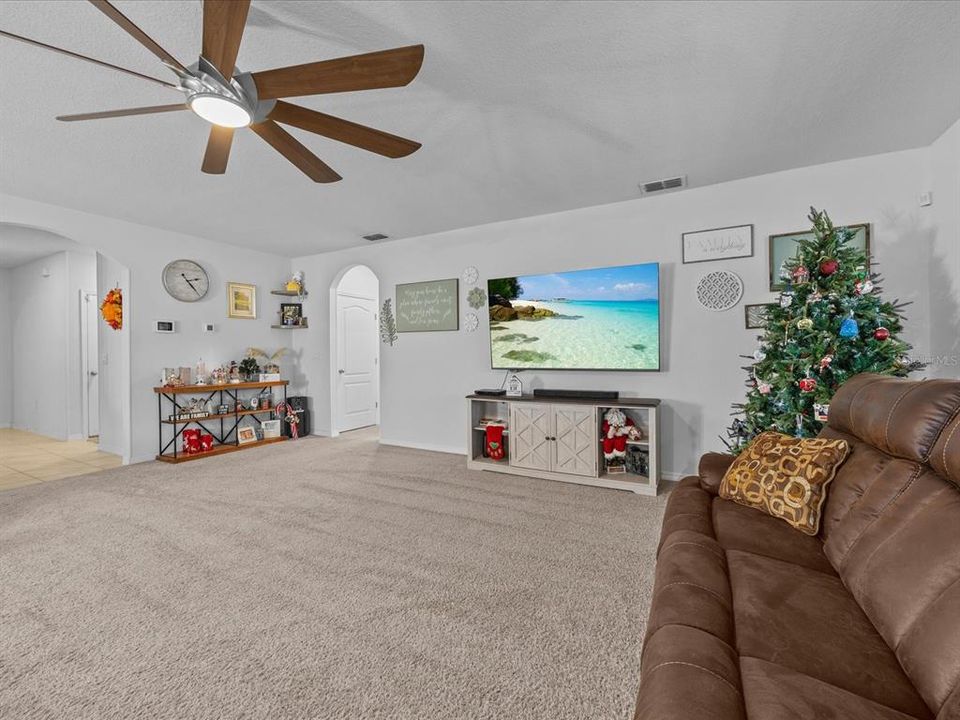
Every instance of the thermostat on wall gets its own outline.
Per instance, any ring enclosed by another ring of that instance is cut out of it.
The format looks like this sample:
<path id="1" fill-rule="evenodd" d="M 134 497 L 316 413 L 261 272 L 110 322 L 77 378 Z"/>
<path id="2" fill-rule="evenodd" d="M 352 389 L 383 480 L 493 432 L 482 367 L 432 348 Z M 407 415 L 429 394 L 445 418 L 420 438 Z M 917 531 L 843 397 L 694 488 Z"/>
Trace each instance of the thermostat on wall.
<path id="1" fill-rule="evenodd" d="M 160 333 L 176 333 L 176 325 L 175 321 L 171 321 L 157 320 L 155 323 L 155 332 Z"/>
<path id="2" fill-rule="evenodd" d="M 215 332 L 216 328 L 214 323 L 203 323 L 202 328 L 203 332 Z"/>

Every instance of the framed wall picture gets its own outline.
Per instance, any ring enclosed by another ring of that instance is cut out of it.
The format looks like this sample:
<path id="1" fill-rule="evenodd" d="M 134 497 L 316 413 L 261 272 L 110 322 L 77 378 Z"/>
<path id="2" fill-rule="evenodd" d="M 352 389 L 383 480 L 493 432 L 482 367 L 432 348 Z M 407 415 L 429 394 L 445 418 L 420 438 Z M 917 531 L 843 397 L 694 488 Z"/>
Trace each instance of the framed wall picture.
<path id="1" fill-rule="evenodd" d="M 398 333 L 438 331 L 459 331 L 459 303 L 458 278 L 402 284 L 396 285 L 396 329 Z"/>
<path id="2" fill-rule="evenodd" d="M 781 273 L 786 262 L 796 257 L 800 240 L 813 238 L 813 231 L 797 232 L 773 235 L 769 236 L 769 287 L 771 291 L 778 292 L 786 288 L 786 281 L 781 278 Z M 850 242 L 852 246 L 864 252 L 867 258 L 868 270 L 870 262 L 870 227 L 868 223 L 847 225 L 855 234 Z"/>
<path id="3" fill-rule="evenodd" d="M 753 256 L 753 224 L 682 233 L 682 260 L 684 264 L 748 257 Z"/>
<path id="4" fill-rule="evenodd" d="M 302 324 L 302 303 L 281 303 L 281 324 L 284 326 L 297 326 Z"/>
<path id="5" fill-rule="evenodd" d="M 256 441 L 257 437 L 255 429 L 251 426 L 246 426 L 238 429 L 237 432 L 238 444 L 242 445 L 251 443 Z"/>
<path id="6" fill-rule="evenodd" d="M 765 327 L 767 312 L 769 308 L 774 305 L 767 303 L 765 304 L 747 304 L 744 306 L 745 314 L 745 327 L 748 329 L 761 329 Z"/>
<path id="7" fill-rule="evenodd" d="M 227 287 L 228 311 L 228 317 L 236 319 L 256 319 L 256 286 L 251 284 L 228 282 Z"/>

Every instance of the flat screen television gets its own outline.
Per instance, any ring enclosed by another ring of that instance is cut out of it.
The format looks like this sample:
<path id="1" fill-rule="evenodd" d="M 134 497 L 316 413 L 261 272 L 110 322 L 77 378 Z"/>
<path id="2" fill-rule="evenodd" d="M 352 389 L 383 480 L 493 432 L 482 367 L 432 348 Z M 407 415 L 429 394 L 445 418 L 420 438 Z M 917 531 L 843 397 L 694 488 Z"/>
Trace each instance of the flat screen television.
<path id="1" fill-rule="evenodd" d="M 520 369 L 652 371 L 660 370 L 659 263 L 648 263 L 536 275 L 488 279 L 489 322 L 492 369 Z"/>

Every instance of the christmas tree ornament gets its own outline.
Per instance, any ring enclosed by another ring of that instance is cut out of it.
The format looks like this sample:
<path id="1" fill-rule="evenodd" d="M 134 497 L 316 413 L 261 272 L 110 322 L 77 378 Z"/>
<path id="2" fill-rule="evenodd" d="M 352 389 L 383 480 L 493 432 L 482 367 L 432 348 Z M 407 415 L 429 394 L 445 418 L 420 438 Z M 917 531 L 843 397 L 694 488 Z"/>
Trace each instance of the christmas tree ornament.
<path id="1" fill-rule="evenodd" d="M 788 289 L 783 291 L 780 295 L 779 302 L 781 308 L 786 308 L 790 307 L 793 303 L 794 298 L 795 294 L 792 290 Z"/>
<path id="2" fill-rule="evenodd" d="M 799 438 L 803 436 L 803 415 L 798 413 L 795 417 L 796 431 L 795 435 Z"/>
<path id="3" fill-rule="evenodd" d="M 873 291 L 873 283 L 869 279 L 861 281 L 859 280 L 855 282 L 854 287 L 854 291 L 856 295 L 860 296 L 868 294 Z"/>
<path id="4" fill-rule="evenodd" d="M 772 388 L 771 384 L 767 382 L 758 382 L 756 386 L 758 391 L 762 395 L 767 395 L 771 392 Z"/>
<path id="5" fill-rule="evenodd" d="M 799 265 L 793 270 L 792 277 L 793 284 L 800 285 L 807 283 L 810 278 L 810 271 L 803 265 Z"/>
<path id="6" fill-rule="evenodd" d="M 854 276 L 857 280 L 862 281 L 866 280 L 867 274 L 866 267 L 863 265 L 858 265 L 855 270 Z"/>
<path id="7" fill-rule="evenodd" d="M 809 304 L 814 304 L 819 302 L 823 299 L 823 295 L 818 291 L 815 290 L 808 295 L 806 302 Z"/>
<path id="8" fill-rule="evenodd" d="M 829 410 L 829 404 L 815 403 L 813 407 L 814 409 L 814 415 L 816 420 L 822 423 L 828 422 Z"/>
<path id="9" fill-rule="evenodd" d="M 761 362 L 766 358 L 766 354 L 761 346 L 754 352 L 753 356 L 756 362 Z"/>
<path id="10" fill-rule="evenodd" d="M 859 333 L 859 326 L 851 311 L 851 315 L 844 319 L 840 327 L 839 333 L 840 337 L 847 338 L 847 339 L 857 337 Z"/>
<path id="11" fill-rule="evenodd" d="M 885 327 L 881 326 L 876 328 L 873 334 L 874 338 L 879 341 L 887 340 L 890 336 L 890 331 Z"/>
<path id="12" fill-rule="evenodd" d="M 808 317 L 801 317 L 797 322 L 797 327 L 801 330 L 807 331 L 813 329 L 814 323 L 812 319 Z"/>
<path id="13" fill-rule="evenodd" d="M 821 372 L 830 367 L 830 366 L 833 361 L 833 354 L 826 354 L 820 359 L 819 366 Z"/>
<path id="14" fill-rule="evenodd" d="M 817 387 L 817 381 L 815 377 L 808 376 L 798 381 L 798 385 L 801 391 L 805 393 L 809 393 L 814 391 Z"/>
<path id="15" fill-rule="evenodd" d="M 839 270 L 839 263 L 836 259 L 830 258 L 822 260 L 819 266 L 820 274 L 826 277 L 834 275 Z"/>

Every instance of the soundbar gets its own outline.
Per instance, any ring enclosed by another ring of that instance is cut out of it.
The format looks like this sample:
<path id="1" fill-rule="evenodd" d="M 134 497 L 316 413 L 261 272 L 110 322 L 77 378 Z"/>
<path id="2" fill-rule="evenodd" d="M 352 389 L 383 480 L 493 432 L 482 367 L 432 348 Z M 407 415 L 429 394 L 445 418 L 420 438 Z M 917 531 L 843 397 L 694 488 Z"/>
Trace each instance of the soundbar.
<path id="1" fill-rule="evenodd" d="M 502 389 L 476 389 L 474 392 L 475 395 L 482 396 L 502 396 L 506 394 L 506 390 Z"/>
<path id="2" fill-rule="evenodd" d="M 580 390 L 537 388 L 533 390 L 533 395 L 537 397 L 565 398 L 572 399 L 609 400 L 619 400 L 619 391 L 597 390 Z"/>

